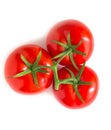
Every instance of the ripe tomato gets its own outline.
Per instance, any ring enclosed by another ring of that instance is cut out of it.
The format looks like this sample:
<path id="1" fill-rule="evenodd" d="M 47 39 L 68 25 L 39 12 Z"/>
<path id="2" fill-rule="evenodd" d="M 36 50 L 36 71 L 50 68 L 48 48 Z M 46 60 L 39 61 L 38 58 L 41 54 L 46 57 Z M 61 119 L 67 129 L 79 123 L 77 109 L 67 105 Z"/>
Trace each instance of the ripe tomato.
<path id="1" fill-rule="evenodd" d="M 93 41 L 94 41 L 93 38 L 91 31 L 88 28 L 88 27 L 79 21 L 69 19 L 71 20 L 65 20 L 58 23 L 53 27 L 52 28 L 49 32 L 47 36 L 46 42 L 47 46 L 47 48 L 49 52 L 55 60 L 56 59 L 63 57 L 65 58 L 59 63 L 66 66 L 72 64 L 73 64 L 76 69 L 78 69 L 78 64 L 82 64 L 83 63 L 87 60 L 88 60 L 92 53 L 94 44 Z"/>
<path id="2" fill-rule="evenodd" d="M 93 102 L 97 95 L 98 91 L 99 84 L 98 82 L 98 78 L 96 74 L 91 68 L 87 67 L 79 66 L 79 69 L 82 68 L 79 72 L 72 66 L 68 66 L 67 68 L 65 67 L 59 70 L 58 73 L 60 81 L 61 82 L 58 89 L 56 88 L 55 83 L 53 87 L 53 92 L 58 101 L 69 108 L 82 108 L 87 106 Z M 70 72 L 69 70 L 70 68 Z M 71 78 L 72 76 L 72 80 Z"/>
<path id="3" fill-rule="evenodd" d="M 44 66 L 52 66 L 52 61 L 50 56 L 49 53 L 42 48 L 37 45 L 31 44 L 27 44 L 22 46 L 21 46 L 14 50 L 8 57 L 5 64 L 5 68 L 4 71 L 6 80 L 13 90 L 17 91 L 18 92 L 26 94 L 30 93 L 34 93 L 42 91 L 50 86 L 50 85 L 52 81 L 52 70 L 48 68 L 44 68 Z"/>

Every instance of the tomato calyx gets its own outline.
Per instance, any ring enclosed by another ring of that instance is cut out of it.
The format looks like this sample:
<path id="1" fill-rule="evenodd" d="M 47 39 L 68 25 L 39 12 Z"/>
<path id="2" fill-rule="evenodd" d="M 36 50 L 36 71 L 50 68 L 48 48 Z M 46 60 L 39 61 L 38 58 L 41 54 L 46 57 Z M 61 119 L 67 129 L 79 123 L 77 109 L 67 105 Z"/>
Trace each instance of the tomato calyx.
<path id="1" fill-rule="evenodd" d="M 57 65 L 58 65 L 56 61 L 53 66 L 54 76 L 55 77 L 54 80 L 55 86 L 55 90 L 59 90 L 59 86 L 62 84 L 68 84 L 72 85 L 75 92 L 77 96 L 83 104 L 84 102 L 84 101 L 80 93 L 79 94 L 78 86 L 81 85 L 89 85 L 93 83 L 89 82 L 81 81 L 81 79 L 80 79 L 83 72 L 84 71 L 85 63 L 83 64 L 81 68 L 78 72 L 77 76 L 75 76 L 73 72 L 68 68 L 65 69 L 69 72 L 69 73 L 71 77 L 70 78 L 62 79 L 64 80 L 59 80 L 57 72 Z"/>
<path id="2" fill-rule="evenodd" d="M 61 42 L 56 40 L 53 40 L 51 41 L 63 47 L 65 50 L 59 54 L 54 57 L 53 58 L 53 59 L 57 59 L 63 57 L 63 58 L 68 55 L 74 67 L 78 70 L 79 70 L 79 69 L 76 63 L 75 62 L 74 57 L 73 59 L 73 54 L 77 54 L 85 56 L 87 54 L 76 49 L 82 44 L 82 38 L 77 45 L 73 45 L 71 42 L 70 32 L 69 34 L 68 32 L 67 39 L 67 45 Z"/>
<path id="3" fill-rule="evenodd" d="M 34 81 L 34 83 L 37 87 L 38 86 L 38 82 L 36 74 L 37 72 L 46 73 L 49 71 L 42 69 L 44 68 L 48 68 L 48 67 L 40 65 L 39 66 L 39 62 L 40 60 L 42 55 L 42 51 L 40 51 L 36 59 L 32 65 L 21 53 L 20 57 L 24 64 L 26 65 L 27 69 L 25 69 L 25 70 L 21 72 L 16 74 L 17 75 L 12 76 L 12 78 L 16 78 L 24 76 L 30 73 L 31 73 Z"/>

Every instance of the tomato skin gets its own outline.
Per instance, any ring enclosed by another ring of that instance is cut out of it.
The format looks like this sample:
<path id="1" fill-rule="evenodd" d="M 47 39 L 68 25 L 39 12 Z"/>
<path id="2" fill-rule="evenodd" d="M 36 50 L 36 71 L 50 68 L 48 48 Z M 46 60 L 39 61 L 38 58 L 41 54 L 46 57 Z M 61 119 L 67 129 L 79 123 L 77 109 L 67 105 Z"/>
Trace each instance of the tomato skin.
<path id="1" fill-rule="evenodd" d="M 47 36 L 46 42 L 47 46 L 47 48 L 51 56 L 53 57 L 59 54 L 65 50 L 66 49 L 61 46 L 53 42 L 53 40 L 56 40 L 61 42 L 65 44 L 67 44 L 67 37 L 68 33 L 70 33 L 71 41 L 71 42 L 73 45 L 77 45 L 80 41 L 81 40 L 82 40 L 82 44 L 79 46 L 77 50 L 78 50 L 85 53 L 86 54 L 85 56 L 77 54 L 74 54 L 73 52 L 73 57 L 75 61 L 76 64 L 78 65 L 83 63 L 89 59 L 93 51 L 94 45 L 94 41 L 93 36 L 91 32 L 87 26 L 79 21 L 70 19 L 69 20 L 65 20 L 58 23 L 54 26 L 52 28 L 49 32 Z M 69 56 L 67 56 L 59 63 L 66 66 L 72 64 L 70 60 Z"/>
<path id="2" fill-rule="evenodd" d="M 99 87 L 99 82 L 98 77 L 94 71 L 90 68 L 89 67 L 85 67 L 80 80 L 83 81 L 87 82 L 91 82 L 91 84 L 89 85 L 78 85 L 78 90 L 84 101 L 84 103 L 81 102 L 79 98 L 78 98 L 72 85 L 68 84 L 62 84 L 60 85 L 58 90 L 55 90 L 54 85 L 53 86 L 53 92 L 57 100 L 63 105 L 69 108 L 74 109 L 79 108 L 83 108 L 87 106 L 93 102 L 97 95 Z M 69 73 L 65 68 L 65 67 L 63 68 L 58 71 L 59 79 L 62 80 L 68 78 L 70 78 L 71 77 Z M 68 66 L 67 68 L 68 68 L 73 72 L 76 77 L 78 72 L 73 66 Z M 78 67 L 81 68 L 81 66 Z"/>
<path id="3" fill-rule="evenodd" d="M 33 80 L 32 75 L 31 73 L 21 77 L 15 78 L 10 77 L 14 75 L 27 69 L 27 67 L 23 62 L 20 57 L 20 54 L 22 54 L 32 65 L 36 59 L 39 52 L 42 51 L 42 55 L 40 60 L 39 63 L 41 65 L 53 66 L 52 65 L 52 61 L 50 56 L 48 52 L 39 46 L 34 44 L 27 44 L 22 46 L 21 46 L 15 49 L 8 57 L 5 64 L 4 73 L 6 81 L 7 81 L 11 88 L 17 92 L 19 92 L 24 94 L 28 94 L 40 92 L 44 90 L 49 87 L 52 81 L 53 74 L 51 69 L 45 69 L 48 70 L 48 73 L 42 73 L 38 72 L 37 71 L 36 76 L 38 79 L 38 86 L 35 85 Z"/>

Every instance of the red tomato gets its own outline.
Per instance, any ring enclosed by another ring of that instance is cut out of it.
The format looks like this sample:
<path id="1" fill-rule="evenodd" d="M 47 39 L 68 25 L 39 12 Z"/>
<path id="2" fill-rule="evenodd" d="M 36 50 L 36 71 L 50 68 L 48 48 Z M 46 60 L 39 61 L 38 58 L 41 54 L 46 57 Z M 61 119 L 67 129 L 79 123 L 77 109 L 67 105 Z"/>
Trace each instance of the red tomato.
<path id="1" fill-rule="evenodd" d="M 62 104 L 69 108 L 73 108 L 71 109 L 78 108 L 82 108 L 87 106 L 93 102 L 97 95 L 98 91 L 99 84 L 98 82 L 98 78 L 96 74 L 92 69 L 88 67 L 84 67 L 84 71 L 83 69 L 79 74 L 78 71 L 72 66 L 68 66 L 67 68 L 69 68 L 75 78 L 75 79 L 71 81 L 66 83 L 65 79 L 71 78 L 71 74 L 65 67 L 59 70 L 58 73 L 60 81 L 63 80 L 65 82 L 60 84 L 58 89 L 56 91 L 56 86 L 53 86 L 53 92 L 58 101 Z M 81 67 L 82 66 L 79 66 L 79 70 Z"/>
<path id="2" fill-rule="evenodd" d="M 86 25 L 85 25 L 79 21 L 75 20 L 65 20 L 58 23 L 53 27 L 52 28 L 49 32 L 47 36 L 46 45 L 47 43 L 47 48 L 50 54 L 56 59 L 63 57 L 64 57 L 62 61 L 59 63 L 66 66 L 72 64 L 74 65 L 76 69 L 78 69 L 77 66 L 78 64 L 82 64 L 83 63 L 87 60 L 88 60 L 92 53 L 94 44 L 93 41 L 93 37 L 91 32 Z M 65 54 L 64 52 L 65 50 Z"/>
<path id="3" fill-rule="evenodd" d="M 50 56 L 47 51 L 46 51 L 42 48 L 37 45 L 32 44 L 28 44 L 19 47 L 12 52 L 8 57 L 5 64 L 5 69 L 4 71 L 6 80 L 13 90 L 17 91 L 18 92 L 26 94 L 30 93 L 34 93 L 42 91 L 50 86 L 50 85 L 52 81 L 52 70 L 48 68 L 40 68 L 40 66 L 52 66 L 52 61 Z"/>

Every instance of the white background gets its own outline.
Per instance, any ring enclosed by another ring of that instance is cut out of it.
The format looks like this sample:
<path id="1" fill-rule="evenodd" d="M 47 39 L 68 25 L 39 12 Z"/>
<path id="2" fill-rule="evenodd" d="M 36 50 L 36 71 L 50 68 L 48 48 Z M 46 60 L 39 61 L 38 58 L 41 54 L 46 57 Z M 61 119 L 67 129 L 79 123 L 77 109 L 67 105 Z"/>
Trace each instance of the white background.
<path id="1" fill-rule="evenodd" d="M 54 0 L 0 0 L 0 130 L 60 130 L 58 129 L 67 130 L 94 130 L 96 129 L 111 130 L 111 67 L 111 30 L 111 5 L 110 0 Z M 88 66 L 95 70 L 98 75 L 100 83 L 100 87 L 98 95 L 95 101 L 89 106 L 83 109 L 74 110 L 68 109 L 59 104 L 53 95 L 50 89 L 40 94 L 36 95 L 28 96 L 19 94 L 15 92 L 9 87 L 4 78 L 4 64 L 7 57 L 10 52 L 15 48 L 22 44 L 27 43 L 31 41 L 36 41 L 40 45 L 44 47 L 45 41 L 45 37 L 48 31 L 55 23 L 65 19 L 75 19 L 79 20 L 84 23 L 89 27 L 93 34 L 95 42 L 94 51 L 90 59 L 88 60 L 87 65 Z"/>

